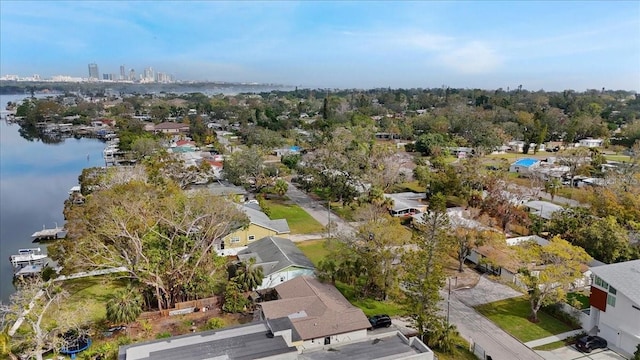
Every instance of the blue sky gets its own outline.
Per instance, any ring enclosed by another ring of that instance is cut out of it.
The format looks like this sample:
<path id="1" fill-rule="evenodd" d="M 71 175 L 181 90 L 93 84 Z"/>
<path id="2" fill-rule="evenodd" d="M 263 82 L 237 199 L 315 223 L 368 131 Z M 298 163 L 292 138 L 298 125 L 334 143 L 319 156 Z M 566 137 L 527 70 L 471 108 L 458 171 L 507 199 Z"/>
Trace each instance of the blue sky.
<path id="1" fill-rule="evenodd" d="M 476 1 L 437 2 L 433 1 L 387 2 L 360 1 L 302 2 L 234 2 L 104 1 L 98 2 L 24 1 L 2 0 L 0 4 L 0 74 L 88 76 L 87 63 L 96 62 L 101 73 L 118 73 L 121 63 L 139 73 L 146 67 L 173 74 L 179 79 L 275 83 L 312 87 L 367 88 L 374 87 L 413 87 L 514 88 L 521 84 L 524 88 L 552 90 L 599 88 L 640 90 L 640 1 L 550 1 L 546 2 Z"/>

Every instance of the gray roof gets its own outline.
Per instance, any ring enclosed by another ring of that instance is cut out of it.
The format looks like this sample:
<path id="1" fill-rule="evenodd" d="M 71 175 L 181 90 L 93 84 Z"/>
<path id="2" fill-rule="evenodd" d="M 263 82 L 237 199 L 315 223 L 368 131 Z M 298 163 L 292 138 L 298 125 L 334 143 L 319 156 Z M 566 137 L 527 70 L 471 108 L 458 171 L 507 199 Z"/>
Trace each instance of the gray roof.
<path id="1" fill-rule="evenodd" d="M 232 195 L 244 195 L 248 193 L 244 188 L 228 183 L 217 181 L 212 183 L 211 183 L 206 186 L 208 190 L 211 194 L 219 196 Z"/>
<path id="2" fill-rule="evenodd" d="M 242 250 L 237 254 L 239 259 L 242 261 L 249 258 L 256 258 L 256 265 L 262 266 L 265 278 L 271 274 L 276 273 L 290 266 L 294 266 L 314 269 L 314 265 L 291 240 L 277 237 L 265 237 L 248 245 L 247 249 Z"/>
<path id="3" fill-rule="evenodd" d="M 391 210 L 398 211 L 414 208 L 424 208 L 427 204 L 419 201 L 426 198 L 426 194 L 424 193 L 403 192 L 403 193 L 384 194 L 385 197 L 393 200 L 393 209 Z"/>
<path id="4" fill-rule="evenodd" d="M 367 339 L 356 342 L 352 342 L 342 345 L 339 343 L 326 346 L 320 350 L 305 352 L 299 355 L 297 359 L 304 360 L 361 359 L 363 360 L 386 359 L 426 359 L 426 356 L 422 357 L 418 354 L 428 353 L 430 352 L 418 348 L 404 341 L 401 334 L 397 332 L 390 335 L 384 334 L 379 335 L 374 339 Z M 420 342 L 414 338 L 413 342 Z"/>
<path id="5" fill-rule="evenodd" d="M 614 287 L 617 291 L 625 295 L 633 302 L 637 305 L 640 305 L 640 260 L 633 260 L 624 262 L 594 267 L 591 268 L 592 273 L 606 281 L 609 285 Z"/>
<path id="6" fill-rule="evenodd" d="M 290 233 L 290 230 L 286 219 L 281 219 L 271 220 L 265 213 L 261 211 L 258 205 L 253 206 L 252 204 L 246 204 L 244 205 L 239 205 L 241 210 L 247 214 L 251 223 L 258 225 L 265 228 L 270 229 L 274 231 L 278 234 Z"/>
<path id="7" fill-rule="evenodd" d="M 526 202 L 523 205 L 533 210 L 532 213 L 541 217 L 544 219 L 551 219 L 555 212 L 564 210 L 563 207 L 550 202 L 534 200 L 536 201 L 532 201 Z"/>
<path id="8" fill-rule="evenodd" d="M 265 323 L 259 322 L 220 330 L 208 331 L 120 347 L 118 360 L 167 360 L 171 359 L 192 360 L 217 359 L 257 359 L 276 356 L 290 358 L 292 354 L 297 354 L 297 348 L 289 347 L 281 336 L 276 336 L 272 338 L 267 337 L 268 328 Z"/>

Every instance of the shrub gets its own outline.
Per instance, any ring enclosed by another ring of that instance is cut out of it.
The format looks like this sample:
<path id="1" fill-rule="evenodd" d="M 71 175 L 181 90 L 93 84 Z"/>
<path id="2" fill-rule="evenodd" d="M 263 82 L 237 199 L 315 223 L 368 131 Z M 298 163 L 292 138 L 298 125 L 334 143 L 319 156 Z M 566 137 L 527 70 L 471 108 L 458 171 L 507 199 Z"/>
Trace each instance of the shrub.
<path id="1" fill-rule="evenodd" d="M 172 336 L 170 332 L 165 331 L 165 332 L 158 333 L 156 336 L 156 339 L 159 339 L 168 338 Z"/>
<path id="2" fill-rule="evenodd" d="M 568 325 L 574 328 L 580 328 L 581 324 L 578 318 L 572 314 L 567 313 L 562 309 L 562 305 L 558 303 L 559 304 L 555 304 L 543 307 L 543 311 L 555 318 Z"/>
<path id="3" fill-rule="evenodd" d="M 51 267 L 47 266 L 42 270 L 42 277 L 43 281 L 47 282 L 48 281 L 55 277 L 57 275 L 55 270 Z"/>
<path id="4" fill-rule="evenodd" d="M 206 327 L 206 329 L 211 330 L 222 328 L 225 326 L 225 323 L 223 319 L 214 317 L 207 320 Z"/>

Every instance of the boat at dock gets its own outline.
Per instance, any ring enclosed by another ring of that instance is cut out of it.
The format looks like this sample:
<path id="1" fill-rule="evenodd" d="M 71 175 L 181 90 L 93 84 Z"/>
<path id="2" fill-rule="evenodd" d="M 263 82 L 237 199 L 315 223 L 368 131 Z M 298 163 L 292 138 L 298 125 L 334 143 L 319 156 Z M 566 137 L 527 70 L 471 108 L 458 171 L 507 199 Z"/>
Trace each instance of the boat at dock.
<path id="1" fill-rule="evenodd" d="M 29 248 L 27 249 L 19 249 L 18 254 L 10 256 L 10 260 L 12 265 L 18 271 L 22 268 L 30 266 L 44 266 L 48 262 L 48 258 L 46 254 L 42 254 L 41 248 Z"/>

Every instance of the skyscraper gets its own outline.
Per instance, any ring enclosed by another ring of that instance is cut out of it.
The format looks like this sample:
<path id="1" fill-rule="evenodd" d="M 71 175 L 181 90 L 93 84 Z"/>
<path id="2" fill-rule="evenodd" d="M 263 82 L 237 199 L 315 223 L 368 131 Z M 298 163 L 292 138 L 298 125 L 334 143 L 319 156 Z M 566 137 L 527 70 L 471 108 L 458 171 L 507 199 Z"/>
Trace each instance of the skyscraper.
<path id="1" fill-rule="evenodd" d="M 120 75 L 119 80 L 124 80 L 126 79 L 125 74 L 125 67 L 126 66 L 122 65 L 120 67 Z"/>
<path id="2" fill-rule="evenodd" d="M 92 79 L 97 80 L 99 79 L 99 75 L 98 66 L 96 63 L 90 63 L 88 66 L 89 74 L 89 78 Z"/>

